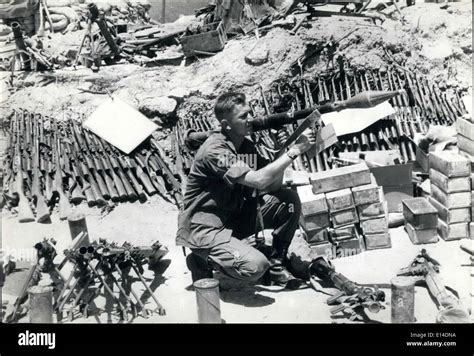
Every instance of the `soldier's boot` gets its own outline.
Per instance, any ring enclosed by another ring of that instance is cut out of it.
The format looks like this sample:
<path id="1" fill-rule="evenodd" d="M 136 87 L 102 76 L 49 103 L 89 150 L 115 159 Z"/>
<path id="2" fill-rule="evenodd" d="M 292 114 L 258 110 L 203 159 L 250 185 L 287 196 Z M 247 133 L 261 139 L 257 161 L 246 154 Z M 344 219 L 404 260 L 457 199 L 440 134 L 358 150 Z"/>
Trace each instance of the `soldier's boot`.
<path id="1" fill-rule="evenodd" d="M 304 283 L 304 281 L 298 278 L 294 277 L 287 267 L 288 263 L 287 256 L 289 244 L 287 243 L 282 243 L 274 239 L 274 251 L 273 255 L 269 258 L 270 265 L 269 272 L 269 276 L 272 283 L 278 285 L 282 286 L 288 289 L 297 289 L 301 287 Z"/>
<path id="2" fill-rule="evenodd" d="M 202 258 L 191 252 L 186 258 L 186 262 L 187 266 L 191 273 L 192 281 L 195 282 L 201 279 L 208 278 L 212 278 L 213 276 L 212 270 L 208 263 Z"/>

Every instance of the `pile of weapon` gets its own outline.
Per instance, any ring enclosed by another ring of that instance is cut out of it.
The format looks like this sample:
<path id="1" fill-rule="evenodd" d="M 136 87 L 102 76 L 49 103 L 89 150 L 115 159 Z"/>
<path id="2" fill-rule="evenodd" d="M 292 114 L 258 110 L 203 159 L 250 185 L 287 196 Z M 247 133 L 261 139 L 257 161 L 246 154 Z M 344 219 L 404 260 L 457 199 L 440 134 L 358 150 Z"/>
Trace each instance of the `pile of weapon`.
<path id="1" fill-rule="evenodd" d="M 333 101 L 346 100 L 361 92 L 368 90 L 398 90 L 403 89 L 407 92 L 408 96 L 396 96 L 389 101 L 397 112 L 386 120 L 382 120 L 359 133 L 346 135 L 339 137 L 339 144 L 335 149 L 331 148 L 320 154 L 313 163 L 304 158 L 303 167 L 296 167 L 301 170 L 318 171 L 332 169 L 332 162 L 327 158 L 342 152 L 373 151 L 395 149 L 400 152 L 402 159 L 406 162 L 416 160 L 416 147 L 412 139 L 416 133 L 426 133 L 428 126 L 432 124 L 451 125 L 459 115 L 463 115 L 466 111 L 457 91 L 450 97 L 435 84 L 430 82 L 419 74 L 406 71 L 402 72 L 394 68 L 385 71 L 377 70 L 368 70 L 362 71 L 341 69 L 318 77 L 314 80 L 297 79 L 293 83 L 285 85 L 278 85 L 268 94 L 271 107 L 281 111 L 282 103 L 286 104 L 285 110 L 292 106 L 297 110 L 303 109 Z"/>
<path id="2" fill-rule="evenodd" d="M 56 243 L 55 239 L 45 239 L 34 246 L 37 251 L 37 262 L 31 267 L 20 294 L 5 315 L 4 322 L 14 322 L 20 319 L 22 307 L 28 298 L 27 292 L 30 287 L 38 284 L 43 273 L 49 273 L 55 281 L 53 309 L 59 321 L 63 319 L 64 314 L 67 313 L 69 321 L 72 321 L 77 312 L 84 317 L 88 318 L 90 305 L 103 289 L 119 309 L 119 316 L 122 320 L 129 321 L 129 313 L 134 319 L 139 313 L 146 319 L 154 312 L 160 315 L 165 315 L 165 310 L 156 297 L 143 276 L 144 266 L 148 264 L 151 269 L 167 254 L 168 250 L 157 241 L 152 246 L 135 246 L 127 242 L 120 246 L 102 239 L 89 245 L 83 245 L 88 238 L 87 232 L 82 232 L 64 252 L 65 257 L 60 264 L 56 265 L 53 261 L 57 254 L 55 247 Z M 140 297 L 133 288 L 133 282 L 138 282 L 146 289 Z M 68 262 L 72 264 L 71 272 L 66 279 L 61 272 Z M 145 303 L 150 296 L 157 307 L 153 310 L 146 309 Z M 118 291 L 118 297 L 114 291 Z"/>
<path id="3" fill-rule="evenodd" d="M 323 258 L 318 258 L 310 264 L 308 268 L 310 285 L 316 290 L 318 290 L 318 279 L 325 282 L 329 283 L 339 290 L 339 292 L 327 299 L 327 304 L 333 306 L 330 310 L 331 315 L 335 315 L 342 313 L 349 316 L 350 321 L 359 320 L 365 320 L 367 317 L 365 313 L 365 309 L 372 313 L 378 313 L 381 309 L 385 309 L 385 293 L 376 286 L 363 286 L 356 283 L 336 271 L 334 267 L 327 261 Z"/>
<path id="4" fill-rule="evenodd" d="M 385 120 L 381 120 L 359 132 L 338 137 L 339 143 L 325 150 L 314 157 L 303 155 L 293 162 L 293 169 L 311 172 L 325 171 L 336 167 L 342 162 L 337 158 L 340 152 L 355 152 L 389 150 L 398 150 L 403 162 L 415 161 L 416 157 L 416 146 L 412 139 L 417 133 L 426 134 L 429 125 L 451 125 L 457 117 L 467 112 L 457 90 L 443 92 L 438 86 L 419 74 L 392 68 L 384 71 L 378 70 L 346 70 L 342 68 L 319 76 L 312 80 L 303 79 L 299 77 L 287 83 L 275 84 L 268 93 L 261 91 L 260 98 L 253 98 L 250 102 L 252 116 L 269 117 L 279 113 L 292 112 L 309 114 L 312 108 L 334 102 L 341 102 L 366 91 L 390 91 L 405 90 L 407 95 L 394 96 L 389 100 L 396 112 Z M 256 133 L 256 141 L 260 152 L 265 158 L 273 157 L 280 144 L 278 140 L 279 131 L 269 130 L 262 130 Z M 178 125 L 178 135 L 187 137 L 190 129 L 201 133 L 207 129 L 197 122 L 182 120 Z M 298 127 L 304 117 L 302 116 L 283 128 L 290 134 Z M 186 161 L 190 161 L 193 150 L 189 149 L 186 155 Z"/>
<path id="5" fill-rule="evenodd" d="M 176 173 L 169 168 L 165 152 L 156 140 L 152 138 L 145 142 L 129 155 L 124 154 L 101 138 L 82 128 L 80 121 L 71 118 L 63 121 L 24 111 L 14 111 L 10 119 L 9 134 L 10 141 L 4 168 L 3 193 L 10 207 L 18 207 L 19 222 L 35 221 L 35 216 L 32 207 L 36 210 L 36 222 L 48 222 L 51 210 L 57 202 L 61 221 L 66 219 L 70 213 L 72 204 L 76 205 L 85 200 L 89 206 L 104 206 L 111 202 L 136 201 L 144 202 L 150 196 L 158 193 L 166 199 L 173 199 L 179 207 L 181 200 L 181 184 Z"/>
<path id="6" fill-rule="evenodd" d="M 97 242 L 78 248 L 64 251 L 67 260 L 73 263 L 74 267 L 65 282 L 55 301 L 55 310 L 60 320 L 64 312 L 68 311 L 69 319 L 72 320 L 76 307 L 86 318 L 88 314 L 88 307 L 100 291 L 102 287 L 114 301 L 120 309 L 120 317 L 127 322 L 129 313 L 135 318 L 140 313 L 146 319 L 151 313 L 145 306 L 145 299 L 151 296 L 156 306 L 155 312 L 161 315 L 165 315 L 165 310 L 153 293 L 143 276 L 143 264 L 153 266 L 169 251 L 157 241 L 152 246 L 138 247 L 126 242 L 121 247 L 114 243 L 109 243 L 103 239 Z M 132 287 L 134 279 L 130 274 L 132 270 L 146 291 L 140 298 Z M 119 297 L 116 297 L 113 290 L 116 286 L 119 292 Z M 89 290 L 95 285 L 94 291 Z"/>
<path id="7" fill-rule="evenodd" d="M 440 263 L 429 255 L 425 249 L 422 249 L 409 266 L 401 269 L 397 274 L 397 276 L 413 279 L 414 283 L 423 285 L 427 287 L 430 294 L 437 305 L 439 311 L 435 321 L 438 323 L 471 323 L 468 309 L 462 303 L 457 292 L 450 288 L 445 286 L 440 276 Z"/>

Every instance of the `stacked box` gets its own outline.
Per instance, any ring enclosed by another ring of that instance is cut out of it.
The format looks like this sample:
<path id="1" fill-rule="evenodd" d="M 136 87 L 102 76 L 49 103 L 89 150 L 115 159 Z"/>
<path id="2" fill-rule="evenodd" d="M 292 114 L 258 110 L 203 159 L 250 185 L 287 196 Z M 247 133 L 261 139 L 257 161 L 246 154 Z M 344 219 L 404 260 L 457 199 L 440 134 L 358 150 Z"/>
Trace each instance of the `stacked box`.
<path id="1" fill-rule="evenodd" d="M 474 240 L 474 122 L 471 117 L 470 119 L 460 117 L 462 118 L 457 118 L 456 125 L 459 152 L 471 161 L 471 194 L 472 198 L 470 212 L 471 217 L 469 224 L 469 237 Z"/>
<path id="2" fill-rule="evenodd" d="M 364 185 L 351 188 L 352 192 L 359 216 L 361 230 L 364 236 L 366 249 L 369 250 L 391 247 L 391 241 L 388 226 L 388 220 L 386 216 L 386 211 L 382 191 L 377 184 L 373 175 L 371 175 L 371 183 Z"/>
<path id="3" fill-rule="evenodd" d="M 358 253 L 366 249 L 386 248 L 391 246 L 390 235 L 388 231 L 387 210 L 382 189 L 378 186 L 374 176 L 370 174 L 368 167 L 365 163 L 339 168 L 328 171 L 310 174 L 311 185 L 299 186 L 297 190 L 302 204 L 302 215 L 300 221 L 301 226 L 312 249 L 319 254 L 324 254 L 331 243 L 333 257 Z"/>
<path id="4" fill-rule="evenodd" d="M 436 210 L 438 214 L 437 232 L 445 240 L 450 241 L 470 237 L 469 226 L 471 219 L 472 200 L 471 171 L 471 161 L 462 155 L 452 151 L 442 151 L 430 153 L 430 168 L 429 175 L 431 183 L 431 204 Z"/>
<path id="5" fill-rule="evenodd" d="M 329 218 L 329 212 L 325 194 L 313 194 L 312 190 L 310 185 L 297 187 L 297 191 L 302 205 L 302 213 L 300 219 L 300 223 L 305 233 L 306 239 L 309 244 L 322 243 L 328 242 L 328 238 L 327 229 L 330 225 Z"/>
<path id="6" fill-rule="evenodd" d="M 437 243 L 439 239 L 437 230 L 438 226 L 438 211 L 424 198 L 414 198 L 412 199 L 403 200 L 403 213 L 405 221 L 405 229 L 409 237 L 413 244 Z"/>
<path id="7" fill-rule="evenodd" d="M 360 242 L 361 239 L 358 233 L 356 225 L 359 221 L 359 219 L 355 205 L 353 196 L 350 187 L 326 193 L 326 197 L 329 209 L 332 228 L 329 235 L 332 243 L 336 246 L 339 257 L 348 255 L 346 250 L 350 249 L 352 254 L 359 253 L 364 249 Z"/>

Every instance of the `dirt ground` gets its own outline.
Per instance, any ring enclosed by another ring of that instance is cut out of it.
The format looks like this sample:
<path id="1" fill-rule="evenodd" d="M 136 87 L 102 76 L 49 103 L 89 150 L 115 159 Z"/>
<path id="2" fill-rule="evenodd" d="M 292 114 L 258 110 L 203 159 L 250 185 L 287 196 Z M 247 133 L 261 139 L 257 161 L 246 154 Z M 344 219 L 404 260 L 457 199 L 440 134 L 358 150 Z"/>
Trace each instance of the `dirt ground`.
<path id="1" fill-rule="evenodd" d="M 122 64 L 102 68 L 97 75 L 86 69 L 60 70 L 53 73 L 16 74 L 14 90 L 3 83 L 9 79 L 9 73 L 0 73 L 2 80 L 0 109 L 7 114 L 11 108 L 23 108 L 48 115 L 61 116 L 65 108 L 90 114 L 107 96 L 82 92 L 80 89 L 104 88 L 133 104 L 138 105 L 140 98 L 147 95 L 167 96 L 171 90 L 181 89 L 189 95 L 179 108 L 179 112 L 189 112 L 201 102 L 207 103 L 225 90 L 240 90 L 251 96 L 258 95 L 259 86 L 268 87 L 275 81 L 290 77 L 290 65 L 303 54 L 308 43 L 325 43 L 350 33 L 340 44 L 339 50 L 354 66 L 376 68 L 395 64 L 418 70 L 444 87 L 458 86 L 472 93 L 472 4 L 467 2 L 445 4 L 421 3 L 409 8 L 402 8 L 404 24 L 395 13 L 381 25 L 374 25 L 362 19 L 335 17 L 314 19 L 294 37 L 286 29 L 278 28 L 272 29 L 258 41 L 253 36 L 230 39 L 224 50 L 213 57 L 200 60 L 189 66 L 164 66 L 153 68 L 145 68 L 132 64 Z M 174 245 L 178 212 L 176 207 L 154 196 L 144 204 L 121 203 L 108 214 L 82 205 L 76 208 L 86 214 L 91 239 L 105 238 L 119 242 L 130 241 L 137 245 L 152 243 L 158 239 L 169 248 L 169 254 L 164 258 L 171 261 L 162 278 L 155 281 L 159 286 L 155 293 L 168 312 L 166 316 L 155 315 L 148 319 L 138 317 L 134 322 L 159 323 L 163 322 L 192 323 L 197 321 L 195 293 L 185 289 L 191 282 L 182 250 Z M 238 288 L 227 285 L 221 292 L 221 317 L 228 323 L 240 322 L 259 323 L 267 322 L 324 323 L 348 323 L 346 318 L 331 318 L 326 301 L 329 295 L 309 289 L 294 291 L 285 291 L 263 286 Z M 399 269 L 407 266 L 422 247 L 412 245 L 402 227 L 391 230 L 393 248 L 384 250 L 368 251 L 356 256 L 337 259 L 333 262 L 338 271 L 359 283 L 379 284 L 383 289 L 390 304 L 389 283 Z M 51 224 L 18 224 L 14 212 L 3 210 L 2 215 L 2 249 L 7 250 L 32 249 L 32 245 L 45 237 L 54 237 L 58 242 L 58 251 L 62 251 L 70 240 L 68 225 L 53 214 Z M 459 249 L 460 241 L 441 242 L 423 247 L 442 264 L 441 274 L 447 284 L 458 291 L 464 305 L 471 307 L 472 269 L 460 265 L 468 263 L 468 255 Z M 437 309 L 425 288 L 417 287 L 415 305 L 416 322 L 434 323 Z M 256 46 L 266 46 L 270 53 L 268 62 L 260 66 L 251 66 L 245 63 L 244 56 Z M 318 57 L 305 68 L 306 75 L 310 76 L 326 68 L 330 62 L 327 57 Z M 375 321 L 390 323 L 390 306 L 378 313 L 368 315 Z M 104 312 L 99 318 L 77 318 L 74 322 L 95 323 L 108 321 Z M 11 299 L 11 293 L 4 289 L 4 300 Z M 2 136 L 0 151 L 4 152 L 5 141 Z M 384 47 L 390 49 L 391 57 L 386 57 Z M 146 277 L 152 279 L 154 274 L 148 270 Z M 104 298 L 100 297 L 97 302 L 99 308 Z"/>
<path id="2" fill-rule="evenodd" d="M 140 316 L 132 322 L 139 323 L 197 323 L 197 313 L 195 293 L 185 289 L 191 284 L 191 277 L 186 267 L 182 249 L 174 245 L 176 227 L 177 209 L 172 205 L 156 199 L 137 208 L 125 203 L 106 216 L 88 213 L 87 224 L 91 239 L 103 238 L 120 243 L 130 241 L 138 245 L 152 243 L 158 239 L 170 249 L 164 260 L 172 260 L 162 275 L 153 284 L 158 284 L 155 294 L 166 309 L 166 316 L 154 315 L 146 320 Z M 386 294 L 387 308 L 376 314 L 367 313 L 373 322 L 390 323 L 390 281 L 399 269 L 408 266 L 413 259 L 422 248 L 426 248 L 430 255 L 441 262 L 441 276 L 447 285 L 457 291 L 464 305 L 470 309 L 472 301 L 469 294 L 472 290 L 472 268 L 461 266 L 469 263 L 468 255 L 459 248 L 461 241 L 446 242 L 442 240 L 435 244 L 420 246 L 413 245 L 402 228 L 391 229 L 392 249 L 367 251 L 358 255 L 332 260 L 336 270 L 354 281 L 363 284 L 377 284 Z M 221 290 L 221 314 L 226 323 L 349 323 L 348 319 L 339 315 L 331 317 L 326 300 L 335 290 L 326 288 L 320 293 L 310 288 L 294 291 L 282 290 L 278 287 L 256 286 L 247 286 L 240 284 L 233 284 L 224 279 L 221 283 L 225 290 Z M 33 250 L 31 246 L 44 237 L 54 237 L 57 241 L 57 250 L 62 251 L 71 240 L 67 223 L 55 221 L 48 225 L 34 224 L 20 224 L 13 218 L 3 219 L 3 246 L 7 251 L 11 248 Z M 415 316 L 418 323 L 434 323 L 436 319 L 437 309 L 425 287 L 416 287 L 415 298 Z M 85 319 L 77 313 L 73 322 L 86 323 L 107 323 L 107 313 L 98 313 Z M 4 294 L 4 300 L 12 300 L 11 296 L 18 287 L 7 284 Z M 101 295 L 96 302 L 98 308 L 104 308 L 105 298 Z M 155 274 L 148 270 L 144 275 L 150 283 Z M 136 282 L 133 288 L 140 293 L 144 289 Z M 150 300 L 146 306 L 154 310 L 154 302 Z M 118 322 L 117 316 L 113 315 L 113 322 Z M 162 261 L 164 269 L 168 262 Z M 29 321 L 26 316 L 21 322 Z M 63 258 L 57 257 L 58 262 Z"/>

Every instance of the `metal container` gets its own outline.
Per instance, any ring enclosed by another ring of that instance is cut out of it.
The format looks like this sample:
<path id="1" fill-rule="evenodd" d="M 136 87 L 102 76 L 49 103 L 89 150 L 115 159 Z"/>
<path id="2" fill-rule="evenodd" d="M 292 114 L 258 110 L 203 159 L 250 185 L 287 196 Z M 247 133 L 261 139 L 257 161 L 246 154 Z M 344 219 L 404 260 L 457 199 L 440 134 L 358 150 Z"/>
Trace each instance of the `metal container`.
<path id="1" fill-rule="evenodd" d="M 198 311 L 198 323 L 222 323 L 221 318 L 220 308 L 219 289 L 219 281 L 211 278 L 203 279 L 194 282 L 194 286 L 196 294 L 197 305 Z"/>
<path id="2" fill-rule="evenodd" d="M 42 324 L 53 323 L 53 287 L 47 286 L 33 286 L 28 289 L 30 308 L 30 323 L 40 323 Z"/>
<path id="3" fill-rule="evenodd" d="M 414 282 L 412 279 L 404 277 L 396 277 L 391 280 L 391 323 L 415 323 L 414 310 Z"/>

